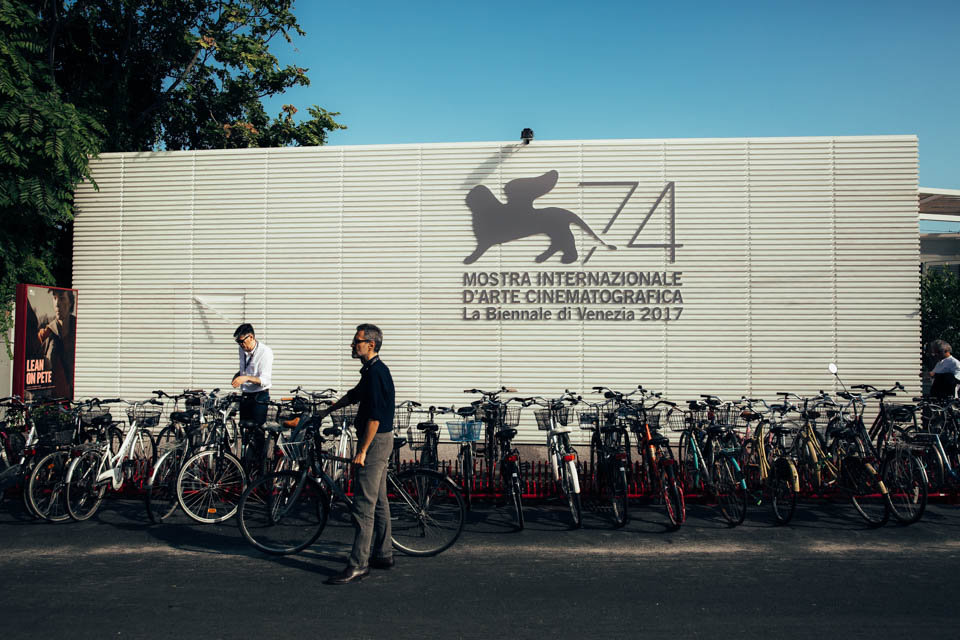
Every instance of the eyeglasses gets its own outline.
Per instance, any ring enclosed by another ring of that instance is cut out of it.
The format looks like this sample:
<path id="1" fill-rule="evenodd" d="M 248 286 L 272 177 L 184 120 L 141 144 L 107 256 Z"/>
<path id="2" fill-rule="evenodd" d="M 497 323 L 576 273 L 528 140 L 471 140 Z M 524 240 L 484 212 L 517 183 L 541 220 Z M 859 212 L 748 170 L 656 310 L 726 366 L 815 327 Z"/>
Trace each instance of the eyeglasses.
<path id="1" fill-rule="evenodd" d="M 235 340 L 237 344 L 242 344 L 244 343 L 249 339 L 253 337 L 252 335 L 248 335 L 243 337 L 242 337 Z"/>
<path id="2" fill-rule="evenodd" d="M 351 344 L 351 346 L 355 346 L 362 343 L 367 342 L 373 342 L 373 340 L 368 340 L 366 339 L 357 341 L 359 340 L 354 339 Z"/>

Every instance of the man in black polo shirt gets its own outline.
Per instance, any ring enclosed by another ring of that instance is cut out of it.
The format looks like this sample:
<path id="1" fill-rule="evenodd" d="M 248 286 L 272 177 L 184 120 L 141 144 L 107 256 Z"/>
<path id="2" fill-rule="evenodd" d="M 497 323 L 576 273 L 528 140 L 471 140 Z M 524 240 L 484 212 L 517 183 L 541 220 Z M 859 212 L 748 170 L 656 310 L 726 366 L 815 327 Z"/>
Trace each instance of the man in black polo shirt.
<path id="1" fill-rule="evenodd" d="M 329 408 L 323 415 L 347 405 L 359 404 L 355 424 L 357 435 L 357 451 L 353 462 L 355 466 L 354 501 L 357 526 L 353 547 L 345 570 L 327 580 L 327 584 L 344 584 L 360 580 L 369 573 L 369 567 L 388 569 L 393 566 L 390 517 L 386 480 L 389 459 L 393 449 L 393 425 L 395 402 L 394 384 L 389 370 L 379 357 L 378 353 L 382 345 L 382 331 L 373 324 L 360 324 L 351 345 L 353 357 L 363 360 L 360 383 Z"/>

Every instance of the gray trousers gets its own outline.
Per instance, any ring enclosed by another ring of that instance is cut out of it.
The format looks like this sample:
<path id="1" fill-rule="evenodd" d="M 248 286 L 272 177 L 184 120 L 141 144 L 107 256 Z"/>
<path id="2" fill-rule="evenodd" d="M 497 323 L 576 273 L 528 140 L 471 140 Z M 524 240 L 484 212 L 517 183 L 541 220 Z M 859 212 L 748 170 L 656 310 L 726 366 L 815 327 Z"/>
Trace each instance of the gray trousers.
<path id="1" fill-rule="evenodd" d="M 356 532 L 353 546 L 349 561 L 349 566 L 366 567 L 371 554 L 377 558 L 392 558 L 391 526 L 389 506 L 387 498 L 387 480 L 388 462 L 393 450 L 393 433 L 377 433 L 369 447 L 363 467 L 356 467 L 356 477 L 354 485 L 354 506 L 356 522 Z"/>

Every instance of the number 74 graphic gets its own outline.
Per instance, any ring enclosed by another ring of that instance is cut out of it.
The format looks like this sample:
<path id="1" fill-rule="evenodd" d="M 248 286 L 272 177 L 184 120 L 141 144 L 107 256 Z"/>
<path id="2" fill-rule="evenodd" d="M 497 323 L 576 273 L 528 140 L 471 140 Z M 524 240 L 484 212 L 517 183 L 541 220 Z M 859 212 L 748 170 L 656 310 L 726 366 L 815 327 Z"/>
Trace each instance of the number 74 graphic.
<path id="1" fill-rule="evenodd" d="M 668 182 L 657 199 L 651 207 L 626 246 L 630 248 L 660 248 L 667 249 L 668 263 L 675 263 L 676 248 L 684 246 L 676 243 L 675 218 L 675 182 Z M 637 238 L 661 203 L 667 197 L 666 219 L 669 239 L 667 243 L 636 243 Z M 579 187 L 600 187 L 621 186 L 630 187 L 628 192 L 599 235 L 603 235 L 608 232 L 621 213 L 639 185 L 639 182 L 605 181 L 601 182 L 580 182 Z M 582 264 L 587 263 L 598 247 L 592 247 Z"/>

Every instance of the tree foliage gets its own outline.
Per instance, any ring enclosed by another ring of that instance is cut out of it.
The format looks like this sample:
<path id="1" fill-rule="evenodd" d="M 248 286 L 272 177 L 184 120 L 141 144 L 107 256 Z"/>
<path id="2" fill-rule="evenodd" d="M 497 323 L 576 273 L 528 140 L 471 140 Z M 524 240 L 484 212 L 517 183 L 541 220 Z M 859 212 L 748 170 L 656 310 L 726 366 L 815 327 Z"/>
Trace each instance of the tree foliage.
<path id="1" fill-rule="evenodd" d="M 344 128 L 333 119 L 337 115 L 314 105 L 307 110 L 311 117 L 302 123 L 294 120 L 297 109 L 289 104 L 273 118 L 266 113 L 261 100 L 293 87 L 309 85 L 306 68 L 281 65 L 269 46 L 279 38 L 290 43 L 294 37 L 305 35 L 292 12 L 292 0 L 31 0 L 49 38 L 46 54 L 65 97 L 84 112 L 93 115 L 108 128 L 104 151 L 199 149 L 254 146 L 317 145 L 325 143 L 329 132 Z"/>
<path id="2" fill-rule="evenodd" d="M 334 120 L 338 114 L 314 105 L 307 109 L 309 118 L 298 120 L 296 107 L 286 104 L 275 117 L 268 116 L 261 101 L 293 87 L 309 85 L 306 68 L 282 65 L 270 49 L 272 43 L 305 35 L 293 14 L 290 0 L 0 0 L 0 213 L 4 218 L 0 237 L 0 329 L 9 329 L 17 282 L 68 286 L 71 282 L 73 187 L 88 177 L 88 158 L 100 151 L 138 151 L 325 144 L 329 132 L 345 128 Z"/>
<path id="3" fill-rule="evenodd" d="M 939 269 L 930 269 L 921 279 L 921 305 L 922 339 L 924 347 L 925 361 L 927 368 L 931 368 L 934 364 L 926 347 L 933 340 L 941 339 L 952 345 L 955 354 L 960 348 L 960 279 L 950 271 Z"/>
<path id="4" fill-rule="evenodd" d="M 72 218 L 73 187 L 81 180 L 88 177 L 88 158 L 98 152 L 99 139 L 106 133 L 96 121 L 65 101 L 52 82 L 52 76 L 44 61 L 44 42 L 36 16 L 17 0 L 0 0 L 0 219 L 0 329 L 7 335 L 12 323 L 11 312 L 17 283 L 54 284 L 53 266 L 57 261 L 58 240 Z"/>

